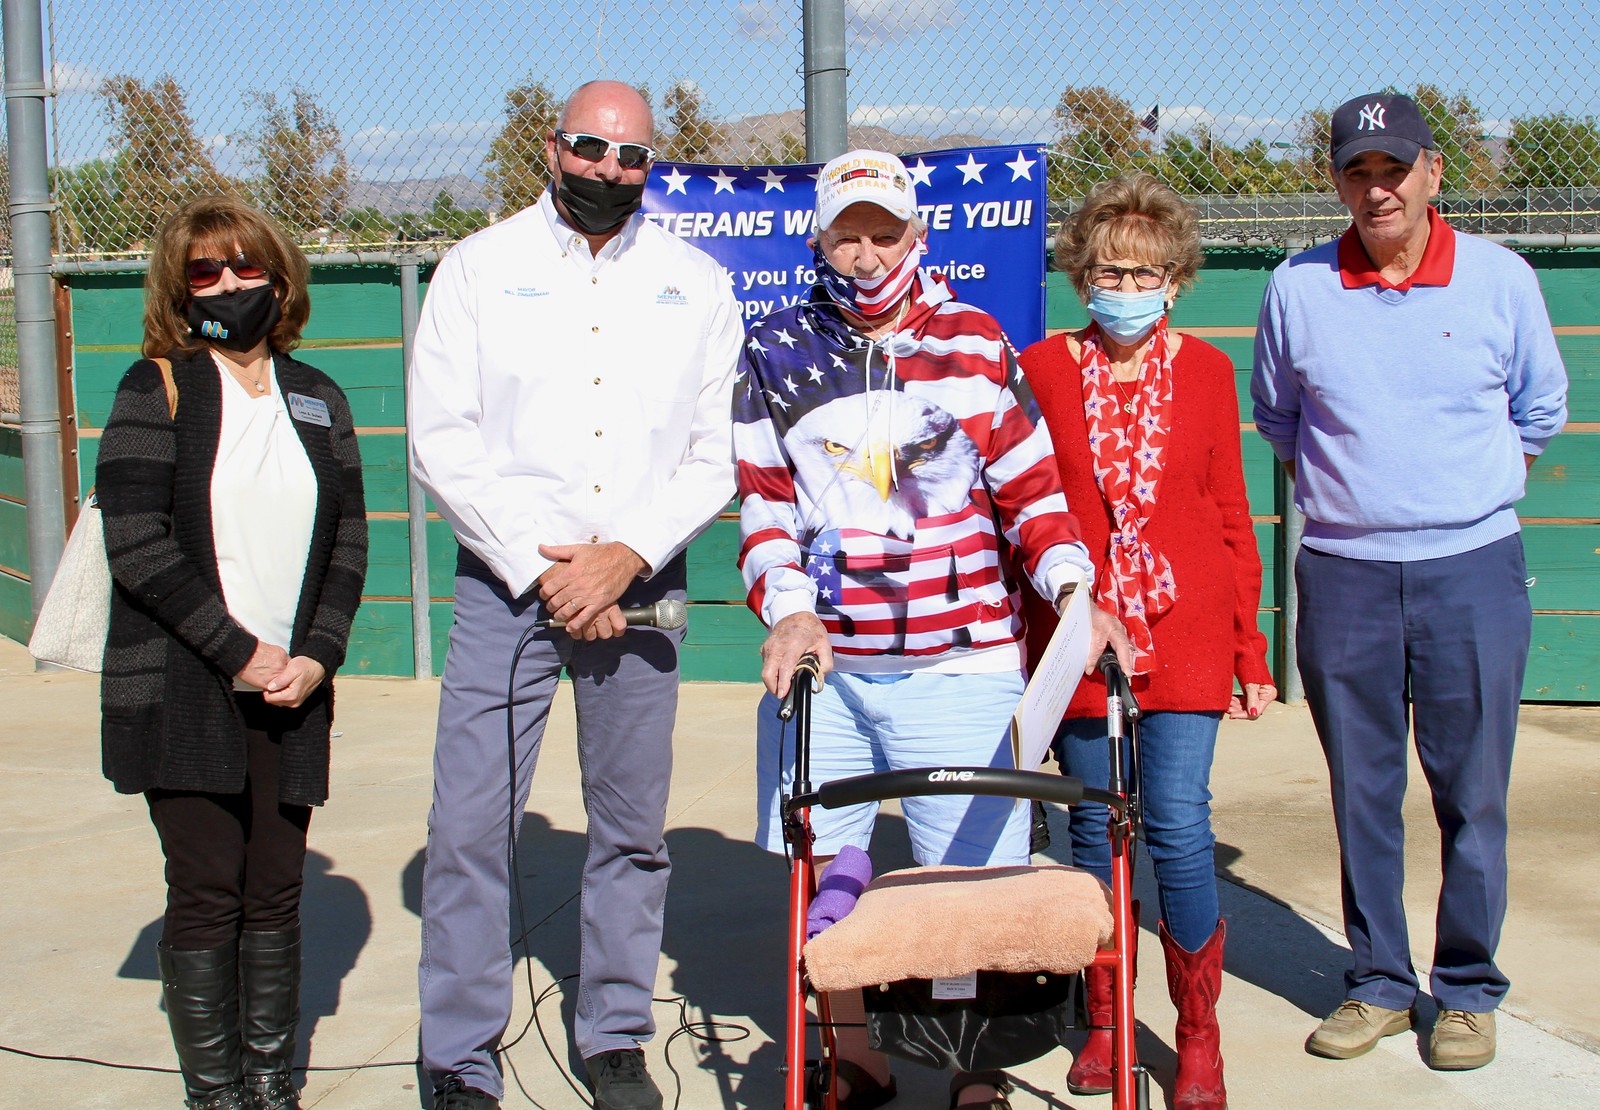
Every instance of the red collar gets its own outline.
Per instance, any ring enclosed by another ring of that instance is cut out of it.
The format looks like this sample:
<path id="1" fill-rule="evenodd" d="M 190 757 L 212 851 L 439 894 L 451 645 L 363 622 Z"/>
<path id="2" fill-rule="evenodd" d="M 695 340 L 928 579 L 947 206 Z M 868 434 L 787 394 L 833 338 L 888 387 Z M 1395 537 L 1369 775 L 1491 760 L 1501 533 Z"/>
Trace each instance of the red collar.
<path id="1" fill-rule="evenodd" d="M 1428 209 L 1429 235 L 1420 264 L 1407 280 L 1394 284 L 1383 277 L 1370 258 L 1354 226 L 1347 230 L 1338 241 L 1337 258 L 1343 287 L 1347 289 L 1376 285 L 1386 289 L 1408 290 L 1414 285 L 1445 286 L 1452 280 L 1455 257 L 1455 233 L 1431 204 Z"/>

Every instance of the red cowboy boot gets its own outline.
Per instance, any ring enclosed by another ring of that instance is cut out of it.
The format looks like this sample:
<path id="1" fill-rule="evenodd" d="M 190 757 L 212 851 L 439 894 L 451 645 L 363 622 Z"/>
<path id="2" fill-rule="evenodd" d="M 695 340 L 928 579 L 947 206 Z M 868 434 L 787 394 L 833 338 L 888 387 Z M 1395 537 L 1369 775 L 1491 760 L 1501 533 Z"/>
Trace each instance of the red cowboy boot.
<path id="1" fill-rule="evenodd" d="M 1067 1076 L 1068 1089 L 1072 1093 L 1082 1095 L 1106 1094 L 1112 1090 L 1113 1047 L 1113 1031 L 1112 1026 L 1115 989 L 1115 973 L 1112 967 L 1090 967 L 1083 970 L 1089 1029 L 1087 1040 L 1076 1056 Z M 1136 981 L 1138 938 L 1139 903 L 1134 901 L 1129 959 L 1134 965 Z"/>
<path id="2" fill-rule="evenodd" d="M 1173 1110 L 1225 1110 L 1227 1104 L 1216 1005 L 1221 987 L 1226 922 L 1219 920 L 1216 930 L 1197 952 L 1190 953 L 1173 940 L 1162 921 L 1158 931 L 1165 955 L 1170 998 L 1177 1010 L 1176 1034 L 1178 1062 L 1172 1104 Z"/>

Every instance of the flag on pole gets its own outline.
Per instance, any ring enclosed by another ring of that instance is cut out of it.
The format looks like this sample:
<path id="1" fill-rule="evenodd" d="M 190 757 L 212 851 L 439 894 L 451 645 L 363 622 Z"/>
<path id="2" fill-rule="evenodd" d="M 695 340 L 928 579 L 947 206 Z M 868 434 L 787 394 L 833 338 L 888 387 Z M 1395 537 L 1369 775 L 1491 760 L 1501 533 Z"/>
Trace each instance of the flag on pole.
<path id="1" fill-rule="evenodd" d="M 1142 119 L 1141 124 L 1142 128 L 1151 132 L 1159 132 L 1159 103 L 1152 106 Z"/>

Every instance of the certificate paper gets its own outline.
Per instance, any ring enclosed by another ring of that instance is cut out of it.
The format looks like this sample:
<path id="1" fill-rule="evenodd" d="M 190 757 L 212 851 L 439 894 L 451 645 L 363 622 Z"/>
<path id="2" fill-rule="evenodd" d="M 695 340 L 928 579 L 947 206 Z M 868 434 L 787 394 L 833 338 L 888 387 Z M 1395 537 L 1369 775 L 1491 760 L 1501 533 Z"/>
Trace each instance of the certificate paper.
<path id="1" fill-rule="evenodd" d="M 1091 621 L 1090 588 L 1081 584 L 1073 591 L 1066 609 L 1044 653 L 1037 663 L 1013 717 L 1011 728 L 1013 757 L 1018 770 L 1036 770 L 1043 761 L 1088 662 Z"/>

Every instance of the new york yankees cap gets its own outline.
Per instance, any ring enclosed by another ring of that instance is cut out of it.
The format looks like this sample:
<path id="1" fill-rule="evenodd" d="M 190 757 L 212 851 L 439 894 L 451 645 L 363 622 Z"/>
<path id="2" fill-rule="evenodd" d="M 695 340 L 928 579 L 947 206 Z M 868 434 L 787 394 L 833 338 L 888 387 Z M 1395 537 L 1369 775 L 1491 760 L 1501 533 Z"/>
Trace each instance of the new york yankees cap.
<path id="1" fill-rule="evenodd" d="M 1330 129 L 1330 158 L 1335 172 L 1340 171 L 1357 156 L 1368 151 L 1382 151 L 1407 164 L 1414 163 L 1422 149 L 1435 149 L 1435 141 L 1431 130 L 1415 102 L 1409 97 L 1395 93 L 1374 93 L 1348 100 L 1333 112 Z"/>

